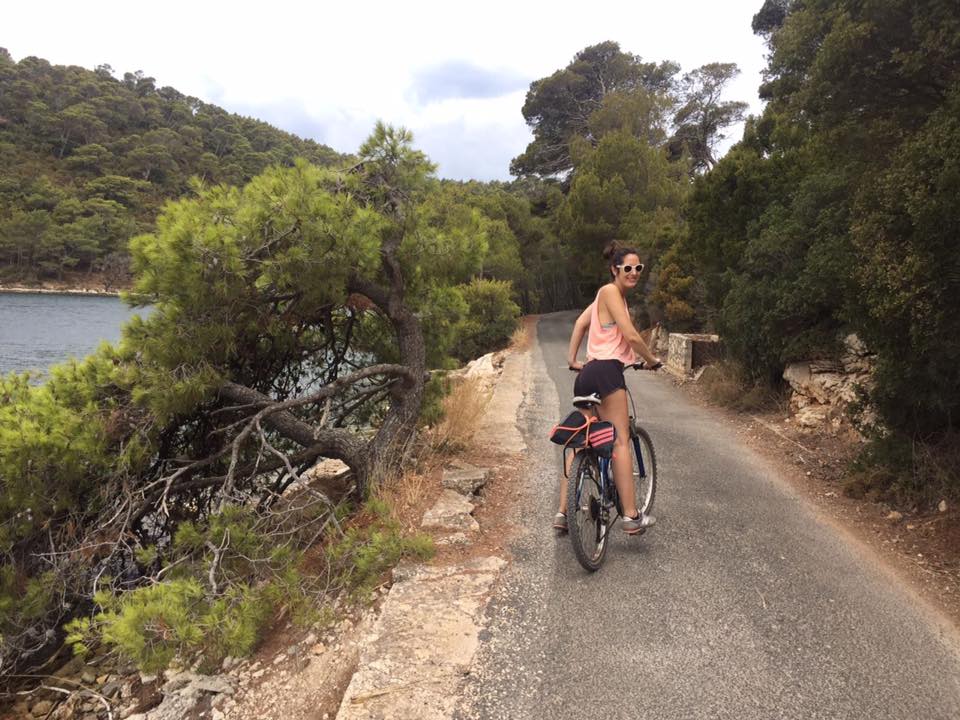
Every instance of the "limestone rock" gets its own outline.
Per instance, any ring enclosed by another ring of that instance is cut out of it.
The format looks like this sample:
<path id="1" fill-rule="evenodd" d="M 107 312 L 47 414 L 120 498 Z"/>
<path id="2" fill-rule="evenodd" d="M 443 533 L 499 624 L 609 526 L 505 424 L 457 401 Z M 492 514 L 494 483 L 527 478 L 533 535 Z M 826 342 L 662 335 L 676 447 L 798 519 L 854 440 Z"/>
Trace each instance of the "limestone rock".
<path id="1" fill-rule="evenodd" d="M 435 504 L 423 516 L 422 524 L 423 528 L 437 528 L 451 530 L 479 531 L 479 525 L 472 515 L 474 507 L 464 496 L 454 490 L 445 489 Z"/>
<path id="2" fill-rule="evenodd" d="M 479 634 L 486 620 L 484 609 L 490 590 L 505 562 L 499 558 L 486 556 L 460 566 L 420 566 L 411 571 L 407 579 L 393 586 L 360 657 L 359 666 L 346 691 L 337 716 L 339 720 L 436 720 L 452 718 L 463 676 L 469 671 L 480 643 Z"/>
<path id="3" fill-rule="evenodd" d="M 478 468 L 463 462 L 460 467 L 444 469 L 442 479 L 442 486 L 469 497 L 474 494 L 487 483 L 489 470 L 485 468 Z"/>
<path id="4" fill-rule="evenodd" d="M 494 353 L 489 353 L 468 363 L 464 370 L 463 374 L 465 378 L 470 379 L 476 378 L 486 380 L 495 377 L 498 373 L 498 369 L 494 363 Z"/>
<path id="5" fill-rule="evenodd" d="M 828 418 L 830 411 L 829 407 L 821 405 L 810 405 L 799 410 L 795 417 L 795 421 L 800 427 L 809 428 L 819 427 L 825 424 Z"/>
<path id="6" fill-rule="evenodd" d="M 791 405 L 798 414 L 796 419 L 799 426 L 809 428 L 822 427 L 829 421 L 827 429 L 838 430 L 843 423 L 847 406 L 858 399 L 860 389 L 870 389 L 872 382 L 873 356 L 855 334 L 844 338 L 844 351 L 838 360 L 817 360 L 791 363 L 784 369 L 783 377 L 792 387 Z M 876 424 L 876 417 L 867 409 L 860 416 L 859 420 L 866 425 Z"/>
<path id="7" fill-rule="evenodd" d="M 470 542 L 469 538 L 464 532 L 456 532 L 436 540 L 436 544 L 443 546 L 461 546 L 468 545 Z"/>

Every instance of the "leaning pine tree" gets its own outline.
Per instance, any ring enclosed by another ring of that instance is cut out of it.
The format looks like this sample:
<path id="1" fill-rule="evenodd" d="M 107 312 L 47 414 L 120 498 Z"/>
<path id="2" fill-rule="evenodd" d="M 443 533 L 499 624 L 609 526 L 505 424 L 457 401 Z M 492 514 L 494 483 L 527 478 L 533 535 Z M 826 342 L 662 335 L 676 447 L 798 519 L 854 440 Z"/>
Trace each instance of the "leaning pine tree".
<path id="1" fill-rule="evenodd" d="M 42 386 L 16 375 L 0 380 L 0 676 L 35 666 L 61 644 L 63 624 L 73 617 L 71 640 L 81 649 L 93 636 L 117 644 L 145 666 L 160 666 L 177 653 L 201 649 L 214 658 L 251 648 L 262 620 L 294 592 L 297 581 L 294 559 L 300 548 L 338 525 L 334 489 L 314 486 L 299 494 L 283 494 L 319 458 L 338 458 L 348 465 L 359 495 L 395 471 L 414 436 L 424 390 L 424 337 L 405 285 L 402 253 L 430 232 L 418 227 L 418 204 L 431 181 L 432 165 L 411 147 L 408 133 L 378 125 L 351 169 L 339 173 L 306 164 L 268 170 L 244 188 L 197 188 L 197 197 L 169 204 L 155 230 L 130 242 L 136 281 L 131 300 L 152 310 L 126 326 L 121 343 L 55 369 Z"/>

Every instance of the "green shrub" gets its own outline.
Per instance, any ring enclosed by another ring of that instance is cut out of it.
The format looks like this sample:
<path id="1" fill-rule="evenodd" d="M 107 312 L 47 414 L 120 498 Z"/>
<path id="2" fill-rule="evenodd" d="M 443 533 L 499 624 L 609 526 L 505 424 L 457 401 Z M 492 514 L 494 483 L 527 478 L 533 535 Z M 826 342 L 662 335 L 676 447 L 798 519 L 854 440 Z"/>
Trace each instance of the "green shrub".
<path id="1" fill-rule="evenodd" d="M 421 405 L 419 422 L 421 426 L 435 426 L 443 417 L 443 399 L 450 393 L 452 386 L 450 379 L 443 372 L 432 374 L 425 386 Z"/>
<path id="2" fill-rule="evenodd" d="M 140 588 L 116 597 L 105 593 L 97 596 L 104 609 L 94 619 L 78 618 L 67 624 L 67 643 L 82 655 L 97 638 L 114 646 L 146 672 L 162 670 L 176 657 L 200 660 L 205 667 L 213 667 L 227 656 L 244 656 L 251 652 L 275 610 L 276 603 L 289 598 L 288 592 L 296 583 L 275 581 L 257 586 L 233 586 L 221 596 L 211 600 L 199 579 L 189 578 L 167 581 Z"/>
<path id="3" fill-rule="evenodd" d="M 457 335 L 459 344 L 452 350 L 459 359 L 466 361 L 506 347 L 516 327 L 521 312 L 518 306 L 511 298 L 513 285 L 507 281 L 476 279 L 468 284 L 459 286 L 468 307 L 467 317 L 459 324 Z"/>
<path id="4" fill-rule="evenodd" d="M 432 538 L 423 534 L 406 536 L 397 522 L 390 517 L 388 509 L 382 501 L 371 497 L 355 524 L 348 528 L 341 539 L 327 548 L 327 556 L 330 566 L 336 570 L 339 585 L 348 591 L 356 601 L 364 601 L 383 580 L 384 573 L 405 557 L 427 559 L 433 555 L 434 549 Z"/>
<path id="5" fill-rule="evenodd" d="M 101 610 L 92 618 L 77 618 L 66 624 L 67 642 L 80 655 L 98 641 L 114 647 L 148 673 L 160 670 L 176 658 L 188 663 L 199 661 L 204 668 L 216 667 L 225 656 L 248 656 L 279 612 L 286 612 L 299 624 L 331 620 L 331 611 L 325 604 L 333 593 L 344 592 L 357 603 L 368 598 L 388 570 L 404 557 L 429 558 L 433 553 L 432 539 L 424 535 L 405 536 L 382 501 L 371 498 L 343 534 L 328 544 L 322 556 L 326 562 L 319 571 L 305 572 L 301 550 L 306 534 L 313 535 L 314 526 L 303 518 L 288 518 L 284 530 L 248 508 L 231 506 L 212 518 L 206 527 L 185 521 L 176 532 L 171 553 L 166 559 L 169 572 L 165 580 L 122 593 L 102 589 L 94 598 Z M 156 549 L 151 546 L 137 555 L 155 560 Z M 215 568 L 212 547 L 224 550 Z M 211 573 L 218 581 L 216 593 L 210 586 Z M 334 514 L 342 516 L 347 512 L 341 507 Z"/>

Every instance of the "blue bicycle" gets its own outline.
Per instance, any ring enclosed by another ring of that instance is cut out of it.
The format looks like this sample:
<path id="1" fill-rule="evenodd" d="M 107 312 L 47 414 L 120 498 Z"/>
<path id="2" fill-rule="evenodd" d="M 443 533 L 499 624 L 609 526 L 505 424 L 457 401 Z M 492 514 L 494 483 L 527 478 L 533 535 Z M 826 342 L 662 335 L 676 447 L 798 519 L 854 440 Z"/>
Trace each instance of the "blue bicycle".
<path id="1" fill-rule="evenodd" d="M 620 460 L 607 458 L 598 449 L 588 445 L 577 451 L 572 470 L 567 480 L 569 534 L 576 558 L 585 569 L 592 571 L 599 569 L 605 558 L 610 530 L 616 520 L 623 516 L 623 510 L 613 477 L 611 463 Z M 646 430 L 637 424 L 635 407 L 632 395 L 627 388 L 631 411 L 629 419 L 632 472 L 637 508 L 646 515 L 652 510 L 656 489 L 656 460 L 652 441 Z M 576 406 L 594 413 L 600 402 L 599 397 L 577 398 Z M 644 362 L 626 366 L 638 370 L 645 368 Z"/>

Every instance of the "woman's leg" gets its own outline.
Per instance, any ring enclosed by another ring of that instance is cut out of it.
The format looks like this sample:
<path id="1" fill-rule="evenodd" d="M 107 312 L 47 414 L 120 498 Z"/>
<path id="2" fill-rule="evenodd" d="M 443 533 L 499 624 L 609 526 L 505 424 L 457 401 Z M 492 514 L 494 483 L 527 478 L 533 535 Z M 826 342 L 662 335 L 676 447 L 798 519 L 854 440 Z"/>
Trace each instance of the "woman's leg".
<path id="1" fill-rule="evenodd" d="M 637 515 L 636 501 L 631 458 L 627 394 L 625 389 L 619 389 L 604 397 L 599 408 L 599 415 L 602 420 L 613 423 L 616 431 L 614 458 L 612 465 L 615 484 L 621 501 L 624 516 L 632 518 Z"/>
<path id="2" fill-rule="evenodd" d="M 558 512 L 566 514 L 567 504 L 567 479 L 571 470 L 572 463 L 575 456 L 575 452 L 564 450 L 564 476 L 560 478 L 559 507 Z"/>

